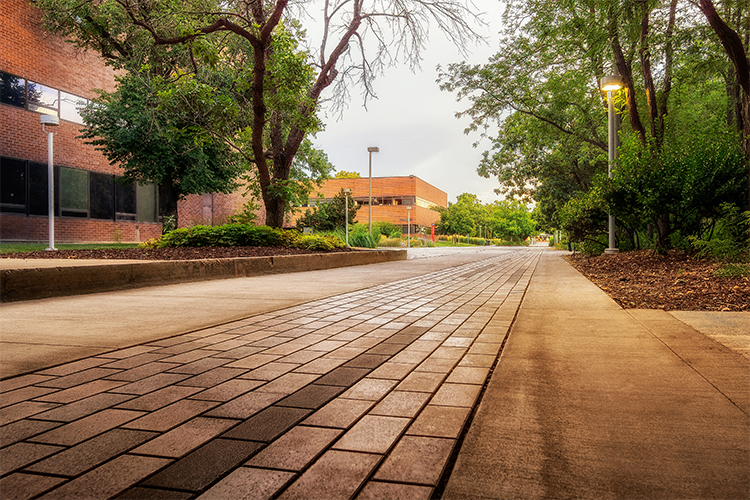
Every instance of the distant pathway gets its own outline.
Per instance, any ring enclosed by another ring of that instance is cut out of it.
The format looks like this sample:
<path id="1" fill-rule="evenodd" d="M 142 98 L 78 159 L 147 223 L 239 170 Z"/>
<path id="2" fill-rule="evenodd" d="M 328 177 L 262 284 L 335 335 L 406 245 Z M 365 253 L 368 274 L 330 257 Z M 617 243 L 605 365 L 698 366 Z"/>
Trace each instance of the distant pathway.
<path id="1" fill-rule="evenodd" d="M 493 367 L 542 251 L 505 252 L 487 259 L 288 308 L 227 324 L 104 354 L 3 381 L 0 414 L 0 497 L 5 498 L 301 498 L 431 498 Z"/>

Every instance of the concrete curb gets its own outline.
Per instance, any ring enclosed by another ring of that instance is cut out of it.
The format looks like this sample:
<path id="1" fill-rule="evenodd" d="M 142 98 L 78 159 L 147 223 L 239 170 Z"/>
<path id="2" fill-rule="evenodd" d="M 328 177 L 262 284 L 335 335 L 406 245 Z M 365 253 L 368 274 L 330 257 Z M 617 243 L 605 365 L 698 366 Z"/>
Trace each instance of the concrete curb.
<path id="1" fill-rule="evenodd" d="M 320 270 L 403 260 L 407 260 L 407 252 L 403 250 L 373 250 L 342 253 L 319 254 L 181 261 L 152 261 L 104 264 L 100 265 L 76 266 L 65 265 L 59 267 L 10 269 L 0 270 L 0 302 L 10 302 L 111 291 L 188 282 L 256 276 L 271 274 Z"/>

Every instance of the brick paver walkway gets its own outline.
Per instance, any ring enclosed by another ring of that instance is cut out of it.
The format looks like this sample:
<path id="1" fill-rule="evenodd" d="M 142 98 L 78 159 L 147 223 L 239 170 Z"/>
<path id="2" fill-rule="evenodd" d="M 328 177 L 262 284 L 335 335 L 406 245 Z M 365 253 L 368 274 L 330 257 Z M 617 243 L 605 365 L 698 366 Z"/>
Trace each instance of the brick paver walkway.
<path id="1" fill-rule="evenodd" d="M 0 497 L 5 498 L 259 498 L 306 499 L 429 498 L 439 484 L 506 337 L 541 252 L 514 252 L 411 279 L 397 281 L 150 343 L 116 351 L 4 381 L 0 385 Z"/>

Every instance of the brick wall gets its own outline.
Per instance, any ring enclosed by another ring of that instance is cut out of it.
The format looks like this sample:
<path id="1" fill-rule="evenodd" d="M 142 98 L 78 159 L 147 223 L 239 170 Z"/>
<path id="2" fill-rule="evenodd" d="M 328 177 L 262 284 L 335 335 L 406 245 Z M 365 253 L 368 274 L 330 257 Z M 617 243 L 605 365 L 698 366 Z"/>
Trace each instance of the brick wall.
<path id="1" fill-rule="evenodd" d="M 91 219 L 83 219 L 55 217 L 55 243 L 101 242 L 138 242 L 145 241 L 151 238 L 158 238 L 161 234 L 161 224 L 140 222 L 136 223 L 119 221 L 115 222 Z M 48 217 L 32 216 L 27 217 L 9 214 L 0 214 L 0 240 L 7 241 L 48 241 Z"/>

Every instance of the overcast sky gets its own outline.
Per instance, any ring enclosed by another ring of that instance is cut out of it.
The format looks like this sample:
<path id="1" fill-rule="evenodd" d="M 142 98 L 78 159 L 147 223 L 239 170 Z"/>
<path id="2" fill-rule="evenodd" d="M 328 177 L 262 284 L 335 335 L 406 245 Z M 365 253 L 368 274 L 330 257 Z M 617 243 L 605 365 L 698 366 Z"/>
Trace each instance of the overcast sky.
<path id="1" fill-rule="evenodd" d="M 358 91 L 352 91 L 352 100 L 340 119 L 330 117 L 326 119 L 326 129 L 313 140 L 316 146 L 323 149 L 337 170 L 356 171 L 366 178 L 368 174 L 368 146 L 378 146 L 381 152 L 372 154 L 372 177 L 415 175 L 447 193 L 449 202 L 455 202 L 457 195 L 466 192 L 475 194 L 486 204 L 501 198 L 492 191 L 497 187 L 497 180 L 481 178 L 476 172 L 483 151 L 489 147 L 485 140 L 476 149 L 471 146 L 479 137 L 478 133 L 466 135 L 462 132 L 470 122 L 466 119 L 456 119 L 454 113 L 469 106 L 464 102 L 457 102 L 455 94 L 440 90 L 436 82 L 437 74 L 436 66 L 465 60 L 477 64 L 485 63 L 497 50 L 502 8 L 498 0 L 475 0 L 475 4 L 488 14 L 484 17 L 489 26 L 478 30 L 489 40 L 489 45 L 469 47 L 471 54 L 463 57 L 436 29 L 432 29 L 428 49 L 425 53 L 421 72 L 412 73 L 407 67 L 390 68 L 374 81 L 374 89 L 379 99 L 369 101 L 365 111 Z"/>

